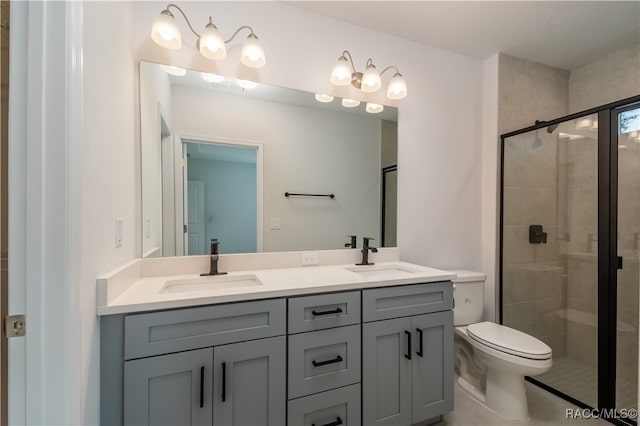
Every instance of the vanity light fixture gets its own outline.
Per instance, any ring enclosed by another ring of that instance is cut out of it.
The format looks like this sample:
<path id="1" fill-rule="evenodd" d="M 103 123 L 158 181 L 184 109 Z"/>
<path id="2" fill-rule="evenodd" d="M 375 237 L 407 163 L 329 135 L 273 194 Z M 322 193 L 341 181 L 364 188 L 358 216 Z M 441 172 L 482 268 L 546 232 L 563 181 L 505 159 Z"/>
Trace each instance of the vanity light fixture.
<path id="1" fill-rule="evenodd" d="M 238 28 L 229 39 L 224 40 L 217 28 L 213 23 L 211 16 L 201 35 L 195 31 L 185 13 L 181 8 L 174 4 L 169 4 L 154 21 L 151 30 L 151 38 L 159 45 L 169 49 L 180 49 L 182 45 L 182 37 L 174 17 L 170 10 L 172 8 L 180 12 L 184 18 L 190 30 L 197 37 L 196 47 L 203 56 L 209 59 L 216 60 L 225 59 L 227 52 L 226 45 L 232 41 L 241 30 L 247 29 L 251 32 L 243 44 L 241 54 L 241 62 L 246 66 L 252 68 L 260 68 L 264 66 L 266 61 L 264 52 L 252 28 L 245 25 Z"/>
<path id="2" fill-rule="evenodd" d="M 328 103 L 333 101 L 334 99 L 334 97 L 330 95 L 324 94 L 315 94 L 315 99 L 319 102 L 324 103 Z"/>
<path id="3" fill-rule="evenodd" d="M 407 96 L 407 85 L 404 78 L 396 66 L 388 66 L 379 73 L 378 72 L 371 58 L 367 60 L 364 73 L 356 70 L 351 54 L 345 50 L 333 68 L 330 79 L 332 83 L 338 86 L 346 86 L 350 84 L 366 93 L 371 93 L 376 92 L 381 89 L 382 85 L 381 77 L 387 70 L 394 69 L 395 73 L 389 83 L 386 94 L 387 98 L 393 100 L 400 100 Z"/>
<path id="4" fill-rule="evenodd" d="M 346 98 L 343 98 L 342 101 L 342 106 L 349 108 L 351 108 L 356 107 L 360 105 L 360 101 Z"/>

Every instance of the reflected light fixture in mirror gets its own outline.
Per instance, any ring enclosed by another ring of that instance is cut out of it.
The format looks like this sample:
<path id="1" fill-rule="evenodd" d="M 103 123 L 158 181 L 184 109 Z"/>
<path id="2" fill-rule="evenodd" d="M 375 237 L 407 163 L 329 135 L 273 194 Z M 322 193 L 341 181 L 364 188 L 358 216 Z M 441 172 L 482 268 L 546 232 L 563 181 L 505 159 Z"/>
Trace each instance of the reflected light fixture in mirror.
<path id="1" fill-rule="evenodd" d="M 333 84 L 339 86 L 346 86 L 350 84 L 365 93 L 374 93 L 381 89 L 382 85 L 381 75 L 391 69 L 396 71 L 389 83 L 386 94 L 387 98 L 391 100 L 400 100 L 407 96 L 407 85 L 404 78 L 396 66 L 389 66 L 384 68 L 379 74 L 371 58 L 367 60 L 364 73 L 356 70 L 351 54 L 345 50 L 333 68 L 330 79 Z"/>
<path id="2" fill-rule="evenodd" d="M 319 102 L 324 103 L 328 103 L 333 101 L 334 99 L 334 97 L 330 95 L 324 94 L 315 94 L 315 99 Z"/>
<path id="3" fill-rule="evenodd" d="M 359 106 L 361 101 L 344 98 L 342 100 L 342 106 L 349 108 L 353 108 Z"/>
<path id="4" fill-rule="evenodd" d="M 373 103 L 367 103 L 365 108 L 366 112 L 371 113 L 379 113 L 383 111 L 385 106 Z"/>
<path id="5" fill-rule="evenodd" d="M 180 49 L 182 45 L 182 37 L 174 16 L 169 9 L 173 8 L 181 13 L 192 33 L 197 37 L 196 46 L 201 55 L 209 59 L 216 60 L 224 59 L 227 54 L 226 45 L 232 41 L 241 30 L 246 29 L 250 32 L 242 47 L 241 56 L 241 63 L 250 68 L 260 68 L 267 64 L 264 51 L 251 27 L 246 25 L 238 28 L 229 39 L 224 40 L 217 28 L 213 23 L 211 16 L 201 34 L 195 31 L 184 11 L 175 4 L 169 4 L 154 21 L 151 30 L 151 38 L 159 45 L 169 49 Z"/>

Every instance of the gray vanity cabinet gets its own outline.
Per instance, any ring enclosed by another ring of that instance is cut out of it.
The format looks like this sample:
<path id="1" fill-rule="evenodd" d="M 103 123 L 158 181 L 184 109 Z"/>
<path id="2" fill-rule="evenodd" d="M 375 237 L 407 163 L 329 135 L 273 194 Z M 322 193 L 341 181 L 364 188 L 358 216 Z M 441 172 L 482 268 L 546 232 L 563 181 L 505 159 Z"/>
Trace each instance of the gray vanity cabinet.
<path id="1" fill-rule="evenodd" d="M 249 425 L 280 426 L 285 424 L 286 391 L 284 378 L 286 377 L 285 336 L 238 343 L 215 347 L 213 356 L 215 363 L 215 386 L 213 400 L 213 425 L 228 426 Z"/>
<path id="2" fill-rule="evenodd" d="M 363 318 L 371 320 L 363 325 L 362 349 L 363 357 L 362 395 L 363 405 L 363 425 L 411 425 L 435 418 L 453 409 L 453 321 L 452 302 L 452 286 L 450 282 L 363 291 Z M 391 311 L 397 316 L 408 315 L 398 318 L 374 321 L 389 316 Z M 418 312 L 431 312 L 421 315 L 413 315 Z"/>
<path id="3" fill-rule="evenodd" d="M 124 425 L 157 425 L 161 424 L 186 425 L 212 425 L 212 382 L 213 348 L 202 349 L 130 361 L 125 363 L 124 372 Z"/>

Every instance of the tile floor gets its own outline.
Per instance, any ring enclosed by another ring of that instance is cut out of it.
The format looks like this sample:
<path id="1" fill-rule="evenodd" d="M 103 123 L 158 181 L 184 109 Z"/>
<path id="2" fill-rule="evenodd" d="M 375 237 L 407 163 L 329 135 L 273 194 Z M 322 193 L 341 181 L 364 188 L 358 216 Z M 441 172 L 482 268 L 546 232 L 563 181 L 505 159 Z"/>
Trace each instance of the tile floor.
<path id="1" fill-rule="evenodd" d="M 463 391 L 455 384 L 454 389 L 454 400 L 455 406 L 454 411 L 444 416 L 442 425 L 455 426 L 506 426 L 510 425 L 527 426 L 586 425 L 610 425 L 612 424 L 600 419 L 567 419 L 565 415 L 566 408 L 577 408 L 564 400 L 529 383 L 526 383 L 530 415 L 530 420 L 526 422 L 512 421 L 503 418 L 491 412 Z"/>
<path id="2" fill-rule="evenodd" d="M 597 369 L 565 356 L 564 358 L 553 358 L 554 365 L 547 373 L 537 376 L 536 379 L 589 405 L 594 406 L 597 404 Z M 618 408 L 636 408 L 638 399 L 637 390 L 637 385 L 621 378 L 616 382 L 616 400 Z"/>

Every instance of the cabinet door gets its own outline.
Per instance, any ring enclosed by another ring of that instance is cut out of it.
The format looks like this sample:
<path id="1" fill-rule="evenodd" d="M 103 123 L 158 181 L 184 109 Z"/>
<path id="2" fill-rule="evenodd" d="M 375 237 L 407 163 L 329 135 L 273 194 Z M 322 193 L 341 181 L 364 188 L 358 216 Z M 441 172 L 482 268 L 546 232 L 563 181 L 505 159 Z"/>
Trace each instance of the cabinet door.
<path id="1" fill-rule="evenodd" d="M 212 382 L 213 348 L 203 349 L 135 360 L 125 362 L 124 371 L 124 425 L 212 425 Z"/>
<path id="2" fill-rule="evenodd" d="M 411 361 L 406 355 L 413 356 L 409 349 L 410 344 L 411 318 L 401 318 L 363 324 L 362 352 L 363 356 L 362 386 L 363 400 L 363 425 L 386 425 L 401 426 L 411 424 Z"/>
<path id="3" fill-rule="evenodd" d="M 412 363 L 412 419 L 415 423 L 438 416 L 453 409 L 453 311 L 442 312 L 412 317 L 412 326 L 414 337 L 414 351 Z"/>
<path id="4" fill-rule="evenodd" d="M 214 347 L 215 370 L 214 375 L 215 382 L 214 397 L 214 425 L 223 426 L 281 426 L 285 424 L 286 398 L 286 376 L 285 337 L 283 336 Z"/>

